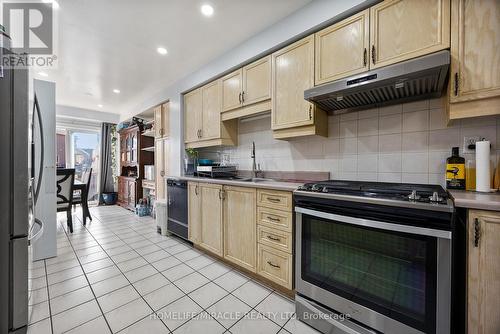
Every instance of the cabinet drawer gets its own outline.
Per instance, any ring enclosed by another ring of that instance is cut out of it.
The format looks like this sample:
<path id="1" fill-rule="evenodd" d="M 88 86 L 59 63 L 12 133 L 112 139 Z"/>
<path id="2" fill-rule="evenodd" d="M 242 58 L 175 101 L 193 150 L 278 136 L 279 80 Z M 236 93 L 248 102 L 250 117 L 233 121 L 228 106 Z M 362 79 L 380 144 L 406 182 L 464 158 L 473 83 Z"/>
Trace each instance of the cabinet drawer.
<path id="1" fill-rule="evenodd" d="M 261 244 L 269 246 L 283 251 L 292 254 L 292 235 L 291 233 L 259 225 L 257 228 L 258 242 Z"/>
<path id="2" fill-rule="evenodd" d="M 258 207 L 257 212 L 258 217 L 257 221 L 259 225 L 263 225 L 265 226 L 282 230 L 289 232 L 292 232 L 292 212 L 287 212 L 268 208 Z"/>
<path id="3" fill-rule="evenodd" d="M 257 195 L 258 200 L 257 201 L 258 206 L 262 206 L 270 208 L 283 210 L 290 211 L 292 210 L 292 193 L 290 192 L 279 191 L 259 189 Z"/>
<path id="4" fill-rule="evenodd" d="M 258 274 L 288 289 L 292 289 L 292 255 L 261 244 L 258 244 Z"/>

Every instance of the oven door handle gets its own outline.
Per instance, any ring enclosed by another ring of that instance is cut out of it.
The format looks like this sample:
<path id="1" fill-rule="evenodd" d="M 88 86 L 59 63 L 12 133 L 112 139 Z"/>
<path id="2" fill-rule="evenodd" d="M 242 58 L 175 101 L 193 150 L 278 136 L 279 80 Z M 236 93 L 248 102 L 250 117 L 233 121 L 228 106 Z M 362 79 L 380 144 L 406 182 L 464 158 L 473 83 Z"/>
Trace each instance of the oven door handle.
<path id="1" fill-rule="evenodd" d="M 425 228 L 407 225 L 403 225 L 384 222 L 366 219 L 352 217 L 329 213 L 308 209 L 300 207 L 296 207 L 295 210 L 298 213 L 304 214 L 329 220 L 332 220 L 354 225 L 362 226 L 391 231 L 421 235 L 445 239 L 452 239 L 452 234 L 450 231 Z"/>

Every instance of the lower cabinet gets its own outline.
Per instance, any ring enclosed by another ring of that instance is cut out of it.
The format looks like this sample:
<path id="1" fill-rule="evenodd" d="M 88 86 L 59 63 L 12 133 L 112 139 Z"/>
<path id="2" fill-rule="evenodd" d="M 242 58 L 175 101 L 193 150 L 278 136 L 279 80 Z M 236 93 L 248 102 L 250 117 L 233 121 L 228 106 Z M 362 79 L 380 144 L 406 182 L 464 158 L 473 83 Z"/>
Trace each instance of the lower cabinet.
<path id="1" fill-rule="evenodd" d="M 255 273 L 257 264 L 256 255 L 257 251 L 256 246 L 256 189 L 252 188 L 225 186 L 223 192 L 223 200 L 224 244 L 224 258 Z"/>
<path id="2" fill-rule="evenodd" d="M 467 239 L 467 320 L 468 333 L 473 334 L 493 334 L 500 333 L 500 317 L 498 316 L 500 307 L 500 212 L 471 210 L 469 213 Z"/>
<path id="3" fill-rule="evenodd" d="M 188 239 L 199 247 L 217 255 L 238 266 L 263 277 L 290 290 L 293 288 L 293 272 L 292 261 L 293 257 L 292 216 L 290 204 L 291 196 L 290 192 L 264 190 L 260 189 L 194 182 L 188 182 Z M 259 205 L 276 204 L 279 209 L 273 209 Z"/>
<path id="4" fill-rule="evenodd" d="M 137 183 L 135 178 L 120 176 L 118 179 L 118 199 L 117 204 L 121 206 L 130 210 L 135 210 L 136 201 Z"/>

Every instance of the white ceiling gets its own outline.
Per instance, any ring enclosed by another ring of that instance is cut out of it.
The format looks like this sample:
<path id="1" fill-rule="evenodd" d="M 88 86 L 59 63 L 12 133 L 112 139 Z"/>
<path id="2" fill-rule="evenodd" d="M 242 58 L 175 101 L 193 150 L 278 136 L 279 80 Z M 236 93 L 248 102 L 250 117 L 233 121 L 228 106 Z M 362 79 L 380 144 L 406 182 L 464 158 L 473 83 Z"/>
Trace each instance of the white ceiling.
<path id="1" fill-rule="evenodd" d="M 187 75 L 269 26 L 290 14 L 312 0 L 305 0 L 113 0 L 58 0 L 58 69 L 48 70 L 49 78 L 38 78 L 56 81 L 57 93 L 57 104 L 116 113 L 123 113 L 138 105 L 148 97 Z M 199 8 L 205 3 L 213 5 L 215 12 L 212 17 L 204 17 Z M 160 56 L 156 50 L 160 45 L 168 49 L 168 55 Z M 112 93 L 115 88 L 121 89 L 119 94 Z"/>

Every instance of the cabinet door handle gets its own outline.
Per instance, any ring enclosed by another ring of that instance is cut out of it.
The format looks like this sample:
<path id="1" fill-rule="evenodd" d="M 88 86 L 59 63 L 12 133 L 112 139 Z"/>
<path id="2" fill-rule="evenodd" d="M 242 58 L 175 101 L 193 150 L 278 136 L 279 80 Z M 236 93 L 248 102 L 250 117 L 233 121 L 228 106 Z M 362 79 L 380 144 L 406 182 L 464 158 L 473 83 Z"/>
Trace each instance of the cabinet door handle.
<path id="1" fill-rule="evenodd" d="M 269 235 L 266 237 L 270 240 L 274 241 L 278 241 L 278 242 L 282 240 L 279 238 L 274 237 L 270 235 Z"/>
<path id="2" fill-rule="evenodd" d="M 165 176 L 165 172 L 163 171 L 161 171 L 160 174 L 160 176 L 164 177 Z"/>
<path id="3" fill-rule="evenodd" d="M 480 227 L 480 223 L 478 218 L 475 218 L 474 223 L 474 247 L 479 247 L 479 243 L 481 235 Z"/>
<path id="4" fill-rule="evenodd" d="M 267 219 L 275 222 L 280 222 L 281 220 L 282 219 L 271 217 L 272 216 L 267 216 Z"/>
<path id="5" fill-rule="evenodd" d="M 195 188 L 195 195 L 198 195 L 198 185 L 196 185 Z"/>
<path id="6" fill-rule="evenodd" d="M 266 262 L 271 266 L 275 268 L 278 268 L 279 270 L 280 266 L 279 265 L 272 263 L 274 262 L 268 261 Z"/>
<path id="7" fill-rule="evenodd" d="M 372 63 L 375 64 L 376 60 L 376 56 L 375 51 L 376 53 L 375 49 L 375 45 L 372 45 L 371 53 Z"/>
<path id="8" fill-rule="evenodd" d="M 267 197 L 267 200 L 274 203 L 278 203 L 282 201 L 281 200 L 277 198 L 269 197 Z"/>
<path id="9" fill-rule="evenodd" d="M 242 102 L 246 101 L 245 100 L 245 92 L 243 91 L 241 96 L 242 98 Z"/>
<path id="10" fill-rule="evenodd" d="M 458 72 L 456 72 L 454 76 L 454 95 L 457 96 L 458 96 L 459 84 L 459 79 Z"/>
<path id="11" fill-rule="evenodd" d="M 203 129 L 200 129 L 200 138 L 203 138 Z"/>
<path id="12" fill-rule="evenodd" d="M 242 94 L 240 91 L 239 96 L 239 102 L 241 105 L 242 101 Z"/>
<path id="13" fill-rule="evenodd" d="M 309 120 L 312 120 L 312 105 L 309 105 Z"/>
<path id="14" fill-rule="evenodd" d="M 225 198 L 225 191 L 221 189 L 219 191 L 219 199 L 224 200 Z"/>
<path id="15" fill-rule="evenodd" d="M 364 48 L 363 59 L 363 66 L 366 66 L 367 64 L 367 50 L 368 49 Z"/>

